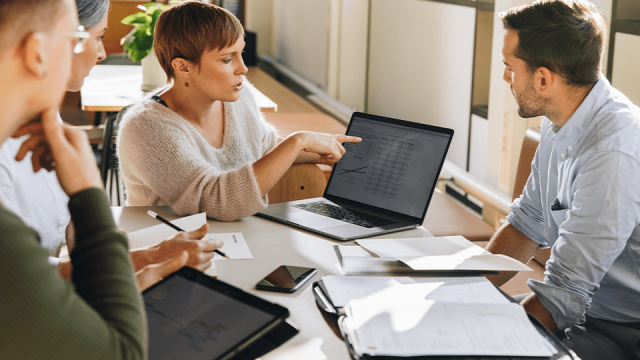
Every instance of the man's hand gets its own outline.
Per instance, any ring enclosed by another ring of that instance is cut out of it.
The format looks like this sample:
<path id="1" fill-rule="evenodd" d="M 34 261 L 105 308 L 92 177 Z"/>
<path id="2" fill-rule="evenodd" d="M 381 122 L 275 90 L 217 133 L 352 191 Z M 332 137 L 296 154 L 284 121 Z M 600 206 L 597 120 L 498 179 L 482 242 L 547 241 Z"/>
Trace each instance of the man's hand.
<path id="1" fill-rule="evenodd" d="M 203 239 L 206 235 L 208 231 L 208 224 L 205 224 L 199 229 L 189 232 L 181 232 L 164 241 L 157 245 L 147 248 L 132 251 L 131 253 L 136 271 L 150 264 L 158 264 L 176 256 L 182 252 L 187 252 L 188 258 L 186 265 L 201 271 L 205 270 L 211 266 L 211 261 L 214 256 L 214 250 L 219 249 L 223 244 L 222 240 L 215 240 Z"/>
<path id="2" fill-rule="evenodd" d="M 153 285 L 167 276 L 185 266 L 187 262 L 188 256 L 187 252 L 185 251 L 176 256 L 165 261 L 159 264 L 152 264 L 144 267 L 135 273 L 139 286 L 141 292 Z"/>
<path id="3" fill-rule="evenodd" d="M 42 113 L 41 122 L 30 123 L 19 128 L 11 137 L 17 138 L 27 135 L 31 136 L 24 141 L 16 157 L 17 162 L 22 160 L 28 152 L 32 152 L 32 165 L 35 172 L 43 168 L 50 171 L 55 169 L 62 189 L 69 195 L 76 193 L 89 188 L 99 188 L 103 186 L 93 153 L 89 144 L 87 135 L 82 131 L 73 129 L 58 122 L 55 109 L 48 109 Z"/>

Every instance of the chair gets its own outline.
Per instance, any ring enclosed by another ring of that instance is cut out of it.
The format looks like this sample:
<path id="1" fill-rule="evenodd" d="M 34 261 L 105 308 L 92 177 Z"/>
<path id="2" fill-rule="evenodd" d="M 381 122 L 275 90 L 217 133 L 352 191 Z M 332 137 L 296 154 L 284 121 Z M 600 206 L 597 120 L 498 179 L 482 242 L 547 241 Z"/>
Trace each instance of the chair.
<path id="1" fill-rule="evenodd" d="M 129 107 L 128 105 L 117 113 L 113 113 L 108 116 L 105 122 L 105 127 L 103 135 L 103 140 L 99 163 L 100 171 L 102 180 L 110 200 L 113 204 L 113 195 L 112 191 L 115 184 L 116 196 L 116 203 L 119 207 L 121 205 L 120 196 L 120 186 L 119 177 L 117 169 L 117 157 L 115 156 L 116 146 L 114 139 L 114 135 L 121 118 Z M 111 175 L 108 188 L 107 187 L 107 179 L 109 174 Z"/>
<path id="2" fill-rule="evenodd" d="M 325 176 L 322 170 L 315 164 L 294 164 L 289 169 L 268 193 L 269 203 L 272 204 L 318 197 L 323 195 L 326 184 Z"/>
<path id="3" fill-rule="evenodd" d="M 541 129 L 539 126 L 535 126 L 527 130 L 522 146 L 518 164 L 512 197 L 512 201 L 521 196 L 527 181 L 531 172 L 531 164 L 535 155 L 538 146 L 540 142 L 540 135 Z M 544 267 L 550 256 L 550 249 L 538 249 L 534 256 L 534 260 Z"/>

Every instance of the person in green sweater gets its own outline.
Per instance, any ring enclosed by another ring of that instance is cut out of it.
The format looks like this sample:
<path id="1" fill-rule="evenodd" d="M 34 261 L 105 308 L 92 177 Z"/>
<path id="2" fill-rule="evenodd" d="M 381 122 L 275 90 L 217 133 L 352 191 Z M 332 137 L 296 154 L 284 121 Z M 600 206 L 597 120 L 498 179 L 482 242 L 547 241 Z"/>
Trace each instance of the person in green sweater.
<path id="1" fill-rule="evenodd" d="M 26 226 L 17 216 L 0 206 L 0 290 L 0 357 L 11 359 L 145 359 L 147 355 L 146 318 L 130 261 L 126 236 L 116 228 L 86 134 L 62 125 L 57 120 L 55 108 L 60 104 L 70 73 L 70 62 L 73 55 L 81 52 L 88 33 L 78 30 L 78 17 L 74 0 L 0 0 L 0 78 L 4 79 L 0 92 L 0 144 L 10 136 L 30 136 L 22 145 L 21 151 L 31 151 L 34 170 L 56 170 L 61 187 L 69 197 L 69 210 L 75 226 L 76 244 L 70 255 L 73 268 L 70 282 L 63 280 L 55 267 L 48 263 L 46 250 L 40 246 L 37 232 Z M 176 270 L 187 261 L 187 252 L 153 269 L 159 277 Z"/>

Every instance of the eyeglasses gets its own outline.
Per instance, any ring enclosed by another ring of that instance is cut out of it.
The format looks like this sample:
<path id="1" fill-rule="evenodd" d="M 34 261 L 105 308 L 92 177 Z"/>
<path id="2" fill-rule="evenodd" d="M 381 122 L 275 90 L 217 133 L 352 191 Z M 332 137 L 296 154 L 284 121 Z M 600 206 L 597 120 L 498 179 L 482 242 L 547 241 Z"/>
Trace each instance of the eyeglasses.
<path id="1" fill-rule="evenodd" d="M 85 50 L 86 46 L 86 41 L 90 36 L 89 32 L 84 31 L 84 26 L 78 26 L 78 31 L 72 32 L 74 31 L 52 30 L 43 31 L 40 33 L 43 33 L 54 36 L 61 36 L 73 38 L 76 38 L 77 41 L 73 48 L 73 54 L 76 55 L 81 53 Z"/>

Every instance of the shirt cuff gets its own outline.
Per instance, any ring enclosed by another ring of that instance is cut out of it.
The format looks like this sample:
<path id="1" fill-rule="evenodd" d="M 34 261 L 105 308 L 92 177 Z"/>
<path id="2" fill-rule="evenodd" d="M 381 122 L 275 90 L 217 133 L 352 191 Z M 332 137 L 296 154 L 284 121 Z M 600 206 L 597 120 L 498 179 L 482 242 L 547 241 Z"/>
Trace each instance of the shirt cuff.
<path id="1" fill-rule="evenodd" d="M 530 209 L 517 198 L 510 206 L 511 212 L 507 215 L 506 220 L 513 226 L 532 240 L 544 248 L 550 247 L 545 234 L 546 230 L 544 224 L 544 219 L 540 219 L 532 218 L 535 212 Z"/>
<path id="2" fill-rule="evenodd" d="M 61 260 L 60 258 L 56 257 L 48 257 L 48 262 L 49 264 L 54 266 L 58 266 L 58 265 Z"/>
<path id="3" fill-rule="evenodd" d="M 563 330 L 577 324 L 581 324 L 586 321 L 585 312 L 590 306 L 590 299 L 569 290 L 561 288 L 546 282 L 542 282 L 532 279 L 528 279 L 527 284 L 540 300 L 545 308 L 550 314 L 557 325 L 558 329 Z"/>

